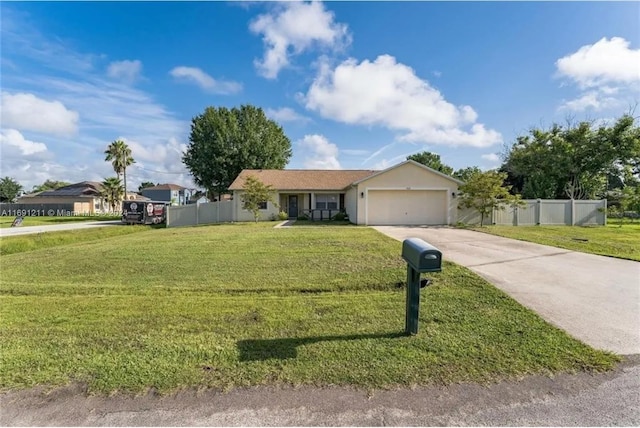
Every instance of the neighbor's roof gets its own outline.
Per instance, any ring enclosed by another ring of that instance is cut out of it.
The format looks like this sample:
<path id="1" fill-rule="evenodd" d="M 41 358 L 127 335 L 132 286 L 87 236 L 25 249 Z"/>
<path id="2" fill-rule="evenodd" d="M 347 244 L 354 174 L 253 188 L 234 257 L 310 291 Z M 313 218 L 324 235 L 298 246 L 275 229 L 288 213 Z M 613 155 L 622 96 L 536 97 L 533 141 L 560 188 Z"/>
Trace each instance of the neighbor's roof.
<path id="1" fill-rule="evenodd" d="M 233 182 L 230 186 L 228 190 L 242 190 L 246 177 L 250 176 L 254 176 L 266 185 L 270 185 L 277 190 L 340 190 L 344 189 L 354 182 L 376 173 L 378 171 L 370 170 L 275 170 L 243 170 Z"/>
<path id="2" fill-rule="evenodd" d="M 48 190 L 29 195 L 25 195 L 24 197 L 90 197 L 98 196 L 102 189 L 102 184 L 98 182 L 88 181 L 83 181 L 85 182 L 76 183 L 53 190 Z"/>
<path id="3" fill-rule="evenodd" d="M 144 188 L 143 191 L 146 190 L 182 190 L 186 188 L 184 187 L 179 185 L 167 183 L 168 184 L 163 184 L 151 187 Z"/>

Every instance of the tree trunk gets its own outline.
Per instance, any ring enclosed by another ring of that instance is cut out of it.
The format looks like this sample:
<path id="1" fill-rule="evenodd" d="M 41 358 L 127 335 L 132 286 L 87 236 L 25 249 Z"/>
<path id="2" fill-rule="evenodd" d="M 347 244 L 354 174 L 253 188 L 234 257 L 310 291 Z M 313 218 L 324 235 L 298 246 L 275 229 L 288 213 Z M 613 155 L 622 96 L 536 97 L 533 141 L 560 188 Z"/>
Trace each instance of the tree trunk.
<path id="1" fill-rule="evenodd" d="M 481 215 L 481 225 L 479 226 L 483 227 L 484 212 L 482 210 Z"/>
<path id="2" fill-rule="evenodd" d="M 126 169 L 125 167 L 123 171 L 124 181 L 124 200 L 127 200 L 127 186 L 126 173 Z"/>

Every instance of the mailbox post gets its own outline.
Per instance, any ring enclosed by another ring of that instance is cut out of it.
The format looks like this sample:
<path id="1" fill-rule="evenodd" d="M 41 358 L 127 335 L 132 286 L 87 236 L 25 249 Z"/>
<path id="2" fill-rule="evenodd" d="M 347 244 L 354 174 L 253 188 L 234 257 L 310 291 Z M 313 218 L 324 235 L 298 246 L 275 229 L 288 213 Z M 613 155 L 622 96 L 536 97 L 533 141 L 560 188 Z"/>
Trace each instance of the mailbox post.
<path id="1" fill-rule="evenodd" d="M 442 254 L 438 249 L 418 238 L 410 238 L 403 241 L 402 252 L 402 257 L 407 263 L 407 280 L 406 303 L 406 310 L 405 333 L 413 335 L 417 334 L 418 330 L 418 324 L 420 297 L 420 277 L 421 273 L 432 272 L 441 272 Z"/>

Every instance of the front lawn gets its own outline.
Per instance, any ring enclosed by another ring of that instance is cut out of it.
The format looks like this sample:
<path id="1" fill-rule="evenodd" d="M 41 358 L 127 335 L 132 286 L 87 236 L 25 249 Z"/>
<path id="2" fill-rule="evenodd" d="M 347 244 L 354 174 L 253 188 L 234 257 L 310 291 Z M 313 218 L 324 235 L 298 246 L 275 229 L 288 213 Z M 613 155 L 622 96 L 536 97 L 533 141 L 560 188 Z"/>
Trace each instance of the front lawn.
<path id="1" fill-rule="evenodd" d="M 152 387 L 165 392 L 187 387 L 227 388 L 265 384 L 352 385 L 371 389 L 468 381 L 489 382 L 528 374 L 610 369 L 618 357 L 588 347 L 549 324 L 465 268 L 446 262 L 443 272 L 430 275 L 434 284 L 422 291 L 419 335 L 412 337 L 403 336 L 405 266 L 400 257 L 401 244 L 369 228 L 273 228 L 271 223 L 152 230 L 1 256 L 2 274 L 0 285 L 0 387 L 4 389 L 80 382 L 87 383 L 90 391 L 108 393 L 115 391 L 143 392 Z"/>
<path id="2" fill-rule="evenodd" d="M 21 227 L 31 226 L 50 225 L 70 223 L 90 221 L 109 221 L 120 220 L 121 216 L 102 215 L 98 216 L 27 216 L 23 217 L 23 221 Z M 0 228 L 12 227 L 11 226 L 16 217 L 14 216 L 0 216 Z"/>
<path id="3" fill-rule="evenodd" d="M 0 237 L 0 255 L 5 255 L 37 250 L 42 249 L 63 246 L 83 242 L 100 241 L 107 238 L 125 235 L 149 230 L 157 226 L 132 225 L 101 227 L 64 231 L 45 232 L 39 233 L 4 237 Z M 1 262 L 6 259 L 0 259 Z"/>
<path id="4" fill-rule="evenodd" d="M 571 250 L 632 260 L 640 261 L 640 223 L 618 225 L 617 221 L 606 226 L 591 226 L 587 227 L 571 226 L 499 226 L 474 227 L 470 229 L 500 236 L 532 242 Z"/>

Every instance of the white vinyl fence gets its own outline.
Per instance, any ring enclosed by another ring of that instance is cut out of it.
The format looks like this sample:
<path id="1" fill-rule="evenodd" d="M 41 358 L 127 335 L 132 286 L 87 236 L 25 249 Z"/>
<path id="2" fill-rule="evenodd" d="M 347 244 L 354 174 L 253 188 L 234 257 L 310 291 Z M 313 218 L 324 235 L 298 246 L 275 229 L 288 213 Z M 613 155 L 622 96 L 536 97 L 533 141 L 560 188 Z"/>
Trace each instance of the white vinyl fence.
<path id="1" fill-rule="evenodd" d="M 517 208 L 506 206 L 504 210 L 495 210 L 484 219 L 484 224 L 513 225 L 606 225 L 606 200 L 524 200 L 525 206 Z M 469 209 L 463 209 L 458 212 L 458 221 L 467 224 L 480 224 L 480 214 L 476 211 Z"/>
<path id="2" fill-rule="evenodd" d="M 216 202 L 178 206 L 170 206 L 167 211 L 167 218 L 166 223 L 168 227 L 191 226 L 201 224 L 208 224 L 228 222 L 233 221 L 233 201 L 220 201 Z"/>

